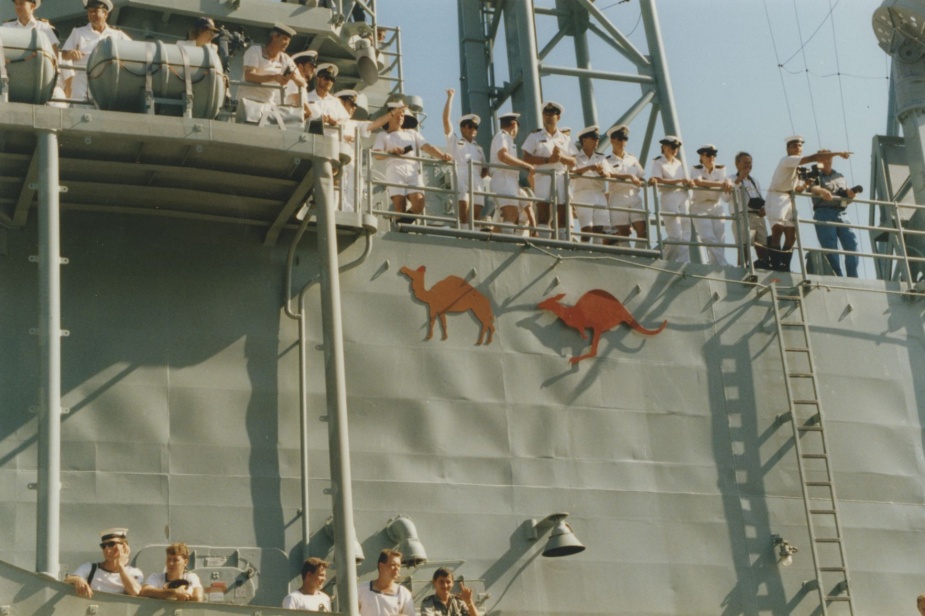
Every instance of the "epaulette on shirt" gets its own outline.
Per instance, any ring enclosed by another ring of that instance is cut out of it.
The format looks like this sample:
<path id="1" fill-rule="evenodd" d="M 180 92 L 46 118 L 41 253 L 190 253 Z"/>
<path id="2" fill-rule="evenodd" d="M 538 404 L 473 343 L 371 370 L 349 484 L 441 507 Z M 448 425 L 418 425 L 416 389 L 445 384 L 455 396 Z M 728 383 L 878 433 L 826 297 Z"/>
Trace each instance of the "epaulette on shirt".
<path id="1" fill-rule="evenodd" d="M 715 166 L 717 167 L 715 168 L 720 169 L 724 169 L 725 167 L 725 165 L 723 164 L 719 164 Z"/>
<path id="2" fill-rule="evenodd" d="M 658 156 L 657 156 L 652 160 L 661 160 L 662 158 L 662 156 L 660 155 Z"/>
<path id="3" fill-rule="evenodd" d="M 3 22 L 4 23 L 12 23 L 16 21 L 17 21 L 18 18 L 14 18 Z"/>
<path id="4" fill-rule="evenodd" d="M 537 128 L 530 132 L 535 133 L 536 133 L 540 132 L 544 130 L 543 128 Z"/>
<path id="5" fill-rule="evenodd" d="M 43 18 L 39 18 L 38 21 L 43 22 L 50 25 L 50 23 L 48 19 Z"/>
<path id="6" fill-rule="evenodd" d="M 697 169 L 703 169 L 703 165 L 694 165 L 694 168 Z"/>

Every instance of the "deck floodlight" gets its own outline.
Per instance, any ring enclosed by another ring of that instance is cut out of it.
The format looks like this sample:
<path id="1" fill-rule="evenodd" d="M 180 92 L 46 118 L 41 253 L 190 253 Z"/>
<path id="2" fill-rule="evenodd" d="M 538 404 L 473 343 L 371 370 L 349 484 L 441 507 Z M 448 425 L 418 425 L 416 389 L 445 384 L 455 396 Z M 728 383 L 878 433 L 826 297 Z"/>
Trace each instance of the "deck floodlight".
<path id="1" fill-rule="evenodd" d="M 355 42 L 353 51 L 357 64 L 358 72 L 363 82 L 367 85 L 373 85 L 377 83 L 379 76 L 379 68 L 377 63 L 376 50 L 371 40 L 365 38 L 361 38 Z"/>
<path id="2" fill-rule="evenodd" d="M 333 517 L 328 517 L 324 524 L 324 530 L 325 534 L 333 543 L 335 539 L 334 521 Z M 361 544 L 359 542 L 355 537 L 355 532 L 354 535 L 354 555 L 356 564 L 362 563 L 365 559 Z"/>
<path id="3" fill-rule="evenodd" d="M 408 566 L 417 566 L 427 562 L 428 558 L 423 545 L 418 538 L 416 527 L 411 519 L 402 515 L 398 515 L 387 523 L 386 530 L 387 536 L 398 544 L 397 550 L 402 553 L 402 564 Z"/>
<path id="4" fill-rule="evenodd" d="M 543 557 L 556 557 L 572 555 L 583 551 L 587 548 L 578 540 L 569 524 L 564 521 L 569 513 L 554 513 L 539 521 L 531 520 L 527 529 L 528 539 L 536 540 L 548 530 L 552 529 L 550 537 L 542 553 Z"/>
<path id="5" fill-rule="evenodd" d="M 778 562 L 781 566 L 788 567 L 793 564 L 793 554 L 798 553 L 798 548 L 790 544 L 780 535 L 775 534 L 771 536 L 772 541 L 772 545 L 777 552 Z"/>

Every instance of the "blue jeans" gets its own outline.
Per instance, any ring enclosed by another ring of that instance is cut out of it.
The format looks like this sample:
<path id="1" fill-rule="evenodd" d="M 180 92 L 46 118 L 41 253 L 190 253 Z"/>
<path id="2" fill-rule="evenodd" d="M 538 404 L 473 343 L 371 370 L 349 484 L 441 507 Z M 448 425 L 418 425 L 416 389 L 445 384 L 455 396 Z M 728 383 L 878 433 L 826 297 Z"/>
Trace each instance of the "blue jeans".
<path id="1" fill-rule="evenodd" d="M 837 227 L 816 225 L 815 230 L 820 246 L 825 249 L 837 250 L 839 240 L 841 244 L 844 251 L 856 252 L 858 246 L 856 236 L 852 229 L 845 227 Z M 849 223 L 843 216 L 843 210 L 835 208 L 816 208 L 813 215 L 814 220 L 824 222 Z M 845 255 L 845 263 L 848 277 L 858 278 L 858 257 L 854 255 Z M 843 276 L 840 264 L 840 255 L 827 252 L 826 257 L 837 276 Z"/>

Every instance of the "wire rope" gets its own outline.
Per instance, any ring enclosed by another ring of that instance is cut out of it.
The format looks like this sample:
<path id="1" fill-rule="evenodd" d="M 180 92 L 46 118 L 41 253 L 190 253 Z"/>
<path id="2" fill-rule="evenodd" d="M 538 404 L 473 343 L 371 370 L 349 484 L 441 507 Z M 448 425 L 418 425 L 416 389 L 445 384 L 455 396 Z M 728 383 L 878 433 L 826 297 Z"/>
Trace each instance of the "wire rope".
<path id="1" fill-rule="evenodd" d="M 778 66 L 780 79 L 791 127 L 791 132 L 796 133 L 792 111 L 783 74 L 783 66 L 780 62 L 780 54 L 779 54 L 767 5 L 767 0 L 763 0 L 763 4 L 769 32 L 776 61 Z"/>
<path id="2" fill-rule="evenodd" d="M 800 50 L 803 60 L 804 69 L 806 73 L 806 79 L 812 114 L 817 137 L 817 143 L 822 143 L 821 133 L 816 112 L 812 87 L 808 72 L 808 65 L 806 57 L 805 48 L 797 5 L 797 0 L 793 0 L 793 5 L 797 27 L 797 31 L 801 45 Z"/>

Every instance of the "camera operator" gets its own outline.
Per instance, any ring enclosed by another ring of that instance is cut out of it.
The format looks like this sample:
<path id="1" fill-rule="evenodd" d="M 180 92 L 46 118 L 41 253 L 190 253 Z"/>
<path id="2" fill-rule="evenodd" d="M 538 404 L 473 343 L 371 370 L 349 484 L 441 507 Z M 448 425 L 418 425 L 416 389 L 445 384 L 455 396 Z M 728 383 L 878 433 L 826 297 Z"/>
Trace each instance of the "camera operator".
<path id="1" fill-rule="evenodd" d="M 820 172 L 811 189 L 814 221 L 847 224 L 844 214 L 848 200 L 854 199 L 861 186 L 849 188 L 843 175 L 833 169 L 831 157 L 820 160 Z M 820 246 L 825 249 L 837 250 L 839 240 L 844 251 L 856 252 L 858 245 L 856 236 L 852 229 L 846 227 L 822 225 L 815 225 L 815 230 Z M 858 277 L 858 256 L 847 254 L 845 258 L 847 277 Z M 826 252 L 825 256 L 831 265 L 836 276 L 843 276 L 840 264 L 840 255 Z M 822 154 L 829 150 L 820 150 Z"/>
<path id="2" fill-rule="evenodd" d="M 776 168 L 767 192 L 765 210 L 772 226 L 768 253 L 771 269 L 779 271 L 790 271 L 790 264 L 795 236 L 796 209 L 790 194 L 792 191 L 803 192 L 806 184 L 799 182 L 798 169 L 800 165 L 828 160 L 830 165 L 833 156 L 840 156 L 847 159 L 851 152 L 829 152 L 821 151 L 808 156 L 803 156 L 803 136 L 795 135 L 785 139 L 787 155 L 781 159 Z M 785 240 L 781 247 L 782 235 Z"/>

